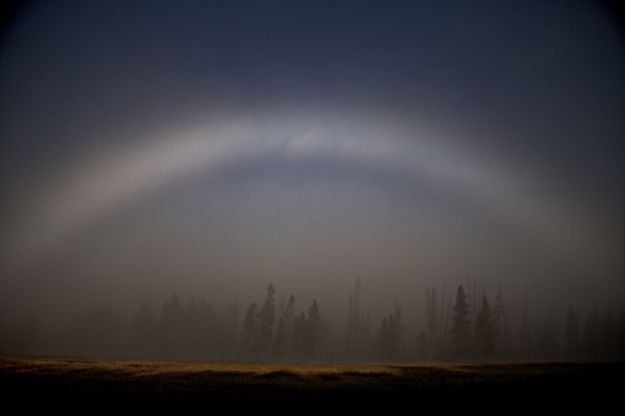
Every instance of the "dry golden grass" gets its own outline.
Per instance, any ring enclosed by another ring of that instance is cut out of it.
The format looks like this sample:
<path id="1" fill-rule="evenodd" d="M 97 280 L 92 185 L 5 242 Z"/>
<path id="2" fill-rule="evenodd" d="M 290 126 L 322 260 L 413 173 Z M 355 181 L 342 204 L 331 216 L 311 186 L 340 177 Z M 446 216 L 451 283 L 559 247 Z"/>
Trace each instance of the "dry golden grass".
<path id="1" fill-rule="evenodd" d="M 262 402 L 273 405 L 277 402 L 286 400 L 318 404 L 336 401 L 347 403 L 401 403 L 412 405 L 416 399 L 420 404 L 429 403 L 438 406 L 452 398 L 458 403 L 480 397 L 486 401 L 495 397 L 508 401 L 516 401 L 520 392 L 540 400 L 586 400 L 593 403 L 620 397 L 620 381 L 625 368 L 623 363 L 506 363 L 474 364 L 451 363 L 387 364 L 382 363 L 354 364 L 217 363 L 102 359 L 90 358 L 30 357 L 0 356 L 0 391 L 21 406 L 25 403 L 62 403 L 97 402 L 101 404 L 124 403 L 169 405 L 176 409 L 181 403 L 198 403 L 205 407 L 207 403 Z"/>
<path id="2" fill-rule="evenodd" d="M 392 366 L 381 364 L 342 364 L 338 365 L 324 364 L 301 364 L 224 362 L 220 363 L 130 360 L 117 360 L 90 358 L 20 357 L 0 357 L 0 370 L 25 373 L 32 372 L 42 373 L 64 371 L 74 371 L 117 372 L 135 376 L 180 373 L 192 374 L 197 373 L 209 373 L 234 374 L 260 376 L 275 373 L 291 374 L 302 377 L 310 376 L 351 374 L 358 375 L 400 375 L 403 365 Z M 443 366 L 460 371 L 460 367 L 451 365 L 428 364 L 422 367 L 435 366 L 439 368 Z"/>
<path id="3" fill-rule="evenodd" d="M 123 360 L 91 358 L 41 357 L 0 356 L 0 371 L 10 371 L 22 373 L 55 373 L 67 371 L 80 372 L 103 372 L 142 376 L 165 374 L 186 374 L 213 373 L 239 375 L 261 376 L 275 373 L 304 377 L 352 375 L 373 376 L 402 376 L 407 370 L 428 372 L 428 370 L 452 373 L 470 373 L 484 370 L 484 365 L 446 362 L 387 364 L 377 363 L 359 364 L 298 364 L 276 363 L 218 362 L 155 361 L 143 360 Z M 487 367 L 513 369 L 519 364 L 500 363 L 490 364 Z M 524 368 L 526 372 L 535 373 L 545 370 L 541 366 Z"/>

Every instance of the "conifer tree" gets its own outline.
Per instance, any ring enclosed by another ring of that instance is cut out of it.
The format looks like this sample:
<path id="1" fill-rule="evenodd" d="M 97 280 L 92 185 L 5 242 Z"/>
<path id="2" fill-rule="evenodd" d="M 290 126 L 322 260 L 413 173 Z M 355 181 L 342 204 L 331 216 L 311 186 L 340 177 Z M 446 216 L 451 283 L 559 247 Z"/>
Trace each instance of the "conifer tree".
<path id="1" fill-rule="evenodd" d="M 468 300 L 463 287 L 459 285 L 456 296 L 456 301 L 453 307 L 452 341 L 453 348 L 456 354 L 457 358 L 465 358 L 469 355 L 470 339 L 470 326 L 469 313 L 470 313 Z"/>
<path id="2" fill-rule="evenodd" d="M 275 321 L 275 287 L 271 284 L 267 287 L 267 291 L 264 303 L 258 314 L 258 351 L 263 355 L 268 355 L 271 353 L 271 349 L 273 342 L 273 325 Z"/>
<path id="3" fill-rule="evenodd" d="M 496 342 L 498 335 L 496 321 L 489 303 L 487 297 L 483 296 L 482 302 L 478 314 L 475 327 L 477 350 L 480 357 L 485 358 L 491 357 L 495 354 Z"/>

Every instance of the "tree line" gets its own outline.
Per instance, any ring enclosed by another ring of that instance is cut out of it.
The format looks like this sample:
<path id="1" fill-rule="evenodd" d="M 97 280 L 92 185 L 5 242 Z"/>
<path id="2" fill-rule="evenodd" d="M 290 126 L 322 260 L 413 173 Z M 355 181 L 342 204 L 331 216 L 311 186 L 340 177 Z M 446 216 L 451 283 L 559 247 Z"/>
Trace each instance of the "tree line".
<path id="1" fill-rule="evenodd" d="M 261 303 L 251 302 L 241 315 L 238 305 L 233 303 L 221 309 L 204 300 L 191 299 L 184 303 L 174 293 L 157 310 L 148 302 L 140 304 L 130 319 L 124 319 L 110 308 L 98 307 L 74 319 L 64 329 L 52 331 L 46 329 L 36 314 L 25 316 L 14 328 L 1 330 L 0 351 L 5 353 L 81 355 L 154 359 L 203 360 L 310 361 L 399 361 L 492 360 L 623 360 L 625 356 L 625 310 L 615 314 L 609 309 L 600 312 L 596 307 L 583 317 L 578 308 L 571 306 L 567 308 L 562 328 L 556 328 L 555 322 L 547 316 L 535 321 L 530 313 L 527 295 L 520 309 L 513 311 L 505 304 L 501 289 L 492 300 L 474 286 L 459 286 L 453 294 L 431 288 L 426 289 L 422 325 L 413 329 L 414 336 L 408 337 L 408 324 L 399 304 L 373 322 L 362 301 L 362 283 L 357 279 L 347 298 L 347 318 L 343 328 L 338 330 L 332 328 L 317 299 L 300 307 L 292 293 L 285 302 L 276 302 L 276 287 L 270 284 Z"/>

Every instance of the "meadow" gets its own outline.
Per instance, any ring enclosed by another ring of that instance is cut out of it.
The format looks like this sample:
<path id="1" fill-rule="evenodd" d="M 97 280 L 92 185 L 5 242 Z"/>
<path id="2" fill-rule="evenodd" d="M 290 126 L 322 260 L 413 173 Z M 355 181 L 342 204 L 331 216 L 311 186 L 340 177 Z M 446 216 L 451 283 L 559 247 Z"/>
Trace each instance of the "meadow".
<path id="1" fill-rule="evenodd" d="M 0 387 L 5 402 L 16 401 L 23 405 L 77 405 L 84 403 L 103 405 L 132 404 L 149 408 L 155 405 L 161 410 L 190 404 L 203 406 L 213 403 L 237 405 L 244 404 L 279 406 L 286 403 L 318 405 L 341 403 L 354 407 L 374 405 L 410 405 L 414 407 L 446 407 L 460 405 L 474 410 L 503 401 L 518 408 L 551 403 L 559 408 L 589 405 L 597 409 L 617 402 L 622 392 L 622 376 L 625 365 L 618 363 L 425 363 L 395 365 L 382 363 L 352 364 L 220 363 L 118 360 L 86 358 L 27 357 L 0 356 Z"/>

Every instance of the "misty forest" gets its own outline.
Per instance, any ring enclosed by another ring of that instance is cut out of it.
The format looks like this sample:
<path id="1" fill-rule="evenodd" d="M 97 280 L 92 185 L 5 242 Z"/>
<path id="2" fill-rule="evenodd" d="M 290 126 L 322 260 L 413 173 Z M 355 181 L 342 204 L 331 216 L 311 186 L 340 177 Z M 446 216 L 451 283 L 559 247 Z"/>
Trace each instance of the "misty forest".
<path id="1" fill-rule="evenodd" d="M 487 297 L 485 288 L 469 283 L 466 288 L 461 285 L 454 292 L 428 287 L 423 295 L 425 299 L 421 326 L 411 328 L 413 320 L 405 316 L 399 303 L 382 316 L 371 316 L 363 300 L 363 284 L 358 278 L 346 297 L 344 322 L 332 322 L 323 315 L 323 303 L 314 298 L 309 304 L 299 305 L 294 295 L 278 296 L 276 288 L 270 284 L 263 299 L 242 308 L 234 302 L 221 309 L 200 298 L 181 299 L 174 294 L 161 305 L 142 302 L 131 317 L 123 316 L 109 307 L 97 307 L 75 318 L 60 329 L 52 330 L 42 324 L 42 318 L 30 313 L 13 327 L 4 331 L 2 349 L 4 353 L 33 354 L 52 354 L 117 358 L 224 361 L 365 362 L 438 361 L 472 361 L 621 360 L 625 358 L 625 310 L 595 309 L 582 311 L 572 304 L 558 316 L 538 316 L 532 313 L 527 294 L 518 310 L 507 306 L 500 288 L 492 298 Z"/>

